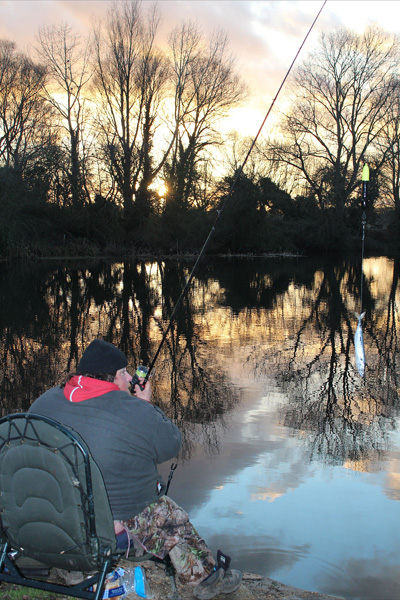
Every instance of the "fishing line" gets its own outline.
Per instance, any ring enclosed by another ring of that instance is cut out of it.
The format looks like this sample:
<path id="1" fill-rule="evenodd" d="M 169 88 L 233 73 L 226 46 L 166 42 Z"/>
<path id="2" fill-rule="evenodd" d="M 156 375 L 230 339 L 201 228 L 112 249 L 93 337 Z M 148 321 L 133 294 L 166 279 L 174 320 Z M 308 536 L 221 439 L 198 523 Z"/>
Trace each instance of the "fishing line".
<path id="1" fill-rule="evenodd" d="M 183 299 L 193 279 L 196 270 L 215 231 L 217 225 L 221 217 L 227 203 L 231 197 L 234 189 L 241 175 L 249 157 L 266 122 L 285 83 L 299 55 L 318 19 L 327 1 L 325 0 L 322 5 L 301 44 L 290 66 L 285 75 L 273 100 L 252 143 L 242 164 L 237 172 L 227 195 L 222 202 L 219 209 L 217 211 L 217 215 L 210 231 L 197 258 L 192 270 L 180 295 L 171 314 L 168 325 L 163 335 L 157 350 L 149 367 L 145 378 L 143 384 L 147 381 L 153 369 L 162 347 L 172 326 L 172 324 L 179 309 Z"/>
<path id="2" fill-rule="evenodd" d="M 363 168 L 362 175 L 362 200 L 361 202 L 363 211 L 362 214 L 362 237 L 361 260 L 361 272 L 360 295 L 360 315 L 362 314 L 363 302 L 363 264 L 364 258 L 365 238 L 366 216 L 366 212 L 368 204 L 368 195 L 369 173 L 369 168 L 366 163 Z"/>
<path id="3" fill-rule="evenodd" d="M 360 314 L 362 314 L 363 300 L 363 266 L 364 256 L 365 234 L 365 224 L 366 226 L 365 212 L 363 213 L 362 222 L 362 239 L 361 260 L 361 273 L 360 294 Z"/>
<path id="4" fill-rule="evenodd" d="M 368 200 L 369 168 L 366 163 L 363 168 L 362 175 L 362 241 L 361 264 L 360 304 L 360 313 L 355 313 L 358 321 L 356 331 L 354 337 L 354 342 L 356 365 L 358 371 L 361 377 L 364 377 L 366 362 L 362 326 L 362 322 L 366 312 L 362 312 L 363 306 L 363 269 L 364 251 L 365 237 L 366 215 Z"/>

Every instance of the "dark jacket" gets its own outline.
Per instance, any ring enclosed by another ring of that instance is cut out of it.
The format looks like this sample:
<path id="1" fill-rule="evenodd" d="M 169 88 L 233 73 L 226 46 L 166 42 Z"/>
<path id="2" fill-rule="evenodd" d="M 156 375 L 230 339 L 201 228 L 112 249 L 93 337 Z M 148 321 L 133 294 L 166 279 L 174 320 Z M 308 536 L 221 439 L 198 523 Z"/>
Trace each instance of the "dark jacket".
<path id="1" fill-rule="evenodd" d="M 119 390 L 110 392 L 98 397 L 75 403 L 66 399 L 62 389 L 58 386 L 47 391 L 32 404 L 30 412 L 49 417 L 74 430 L 84 439 L 101 471 L 105 482 L 114 519 L 119 520 L 126 520 L 141 512 L 144 508 L 159 498 L 165 490 L 165 485 L 157 470 L 157 465 L 176 456 L 181 446 L 181 432 L 161 410 L 146 401 Z M 161 491 L 157 483 L 162 485 Z"/>

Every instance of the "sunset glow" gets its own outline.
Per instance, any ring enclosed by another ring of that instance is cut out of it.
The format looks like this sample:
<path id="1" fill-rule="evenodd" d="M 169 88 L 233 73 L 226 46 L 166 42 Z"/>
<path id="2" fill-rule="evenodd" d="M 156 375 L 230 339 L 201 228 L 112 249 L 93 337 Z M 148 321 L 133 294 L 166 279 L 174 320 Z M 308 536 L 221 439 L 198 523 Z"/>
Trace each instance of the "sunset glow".
<path id="1" fill-rule="evenodd" d="M 248 88 L 248 98 L 241 108 L 234 109 L 221 124 L 222 131 L 236 130 L 242 135 L 251 137 L 255 135 L 276 92 L 299 47 L 322 3 L 313 1 L 229 1 L 205 2 L 201 0 L 182 2 L 175 0 L 164 0 L 158 3 L 161 22 L 158 38 L 158 45 L 165 49 L 170 31 L 183 20 L 191 20 L 199 23 L 206 37 L 219 28 L 226 32 L 239 74 Z M 77 34 L 84 36 L 89 32 L 91 20 L 103 20 L 111 1 L 57 0 L 0 0 L 0 38 L 15 41 L 21 50 L 31 55 L 39 27 L 67 21 Z M 333 0 L 327 2 L 299 58 L 300 61 L 313 49 L 321 33 L 327 34 L 336 28 L 343 27 L 360 32 L 369 24 L 375 23 L 389 32 L 398 31 L 398 21 L 392 17 L 400 5 L 398 1 L 382 1 L 378 4 L 372 0 L 365 1 L 360 9 L 360 3 L 353 0 L 347 2 Z M 282 109 L 283 93 L 276 108 L 277 112 Z M 274 115 L 272 115 L 268 125 L 272 129 Z M 161 189 L 160 198 L 166 191 Z"/>

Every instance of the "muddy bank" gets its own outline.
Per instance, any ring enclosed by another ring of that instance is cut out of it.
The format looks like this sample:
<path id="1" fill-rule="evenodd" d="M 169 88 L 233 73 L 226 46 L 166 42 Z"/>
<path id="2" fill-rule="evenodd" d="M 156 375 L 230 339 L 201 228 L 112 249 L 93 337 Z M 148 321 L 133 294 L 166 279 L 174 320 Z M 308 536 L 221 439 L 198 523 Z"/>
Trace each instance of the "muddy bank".
<path id="1" fill-rule="evenodd" d="M 221 594 L 215 597 L 215 600 L 331 600 L 340 598 L 306 591 L 285 585 L 271 579 L 249 573 L 245 573 L 241 587 L 235 593 L 228 595 Z M 153 600 L 167 600 L 172 591 L 171 583 L 162 566 L 159 566 L 152 562 L 146 561 L 140 564 L 145 568 L 147 580 L 149 584 L 151 596 Z M 177 581 L 177 588 L 181 600 L 194 600 L 194 596 L 190 587 L 181 585 Z M 138 596 L 134 593 L 130 593 L 125 600 L 138 600 Z M 120 565 L 125 568 L 132 568 L 132 563 L 124 562 Z"/>
<path id="2" fill-rule="evenodd" d="M 227 595 L 221 594 L 215 596 L 215 600 L 343 600 L 342 598 L 301 590 L 255 574 L 244 573 L 243 581 L 240 587 L 236 592 Z M 149 587 L 149 597 L 153 600 L 168 600 L 173 598 L 172 593 L 173 589 L 169 578 L 164 571 L 164 567 L 148 560 L 140 563 L 145 570 L 147 580 Z M 28 588 L 2 583 L 0 587 L 0 600 L 48 600 L 69 600 L 70 596 L 64 596 L 48 592 L 39 591 L 32 588 Z M 191 586 L 182 586 L 178 581 L 177 588 L 180 600 L 195 600 Z M 132 570 L 138 565 L 128 561 L 121 561 L 120 566 L 127 571 Z M 139 596 L 135 592 L 131 592 L 126 595 L 124 600 L 139 600 Z M 62 580 L 52 578 L 52 580 L 64 584 Z"/>

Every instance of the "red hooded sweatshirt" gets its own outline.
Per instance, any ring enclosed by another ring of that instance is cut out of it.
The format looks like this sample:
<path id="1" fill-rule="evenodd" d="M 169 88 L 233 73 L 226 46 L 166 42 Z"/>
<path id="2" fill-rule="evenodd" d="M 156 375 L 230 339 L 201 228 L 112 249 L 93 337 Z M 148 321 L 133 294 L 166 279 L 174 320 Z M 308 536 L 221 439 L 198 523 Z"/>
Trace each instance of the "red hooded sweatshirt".
<path id="1" fill-rule="evenodd" d="M 118 386 L 114 383 L 82 376 L 82 375 L 72 376 L 65 386 L 63 391 L 66 398 L 71 402 L 79 402 L 96 397 L 100 396 L 112 391 L 119 390 Z"/>

